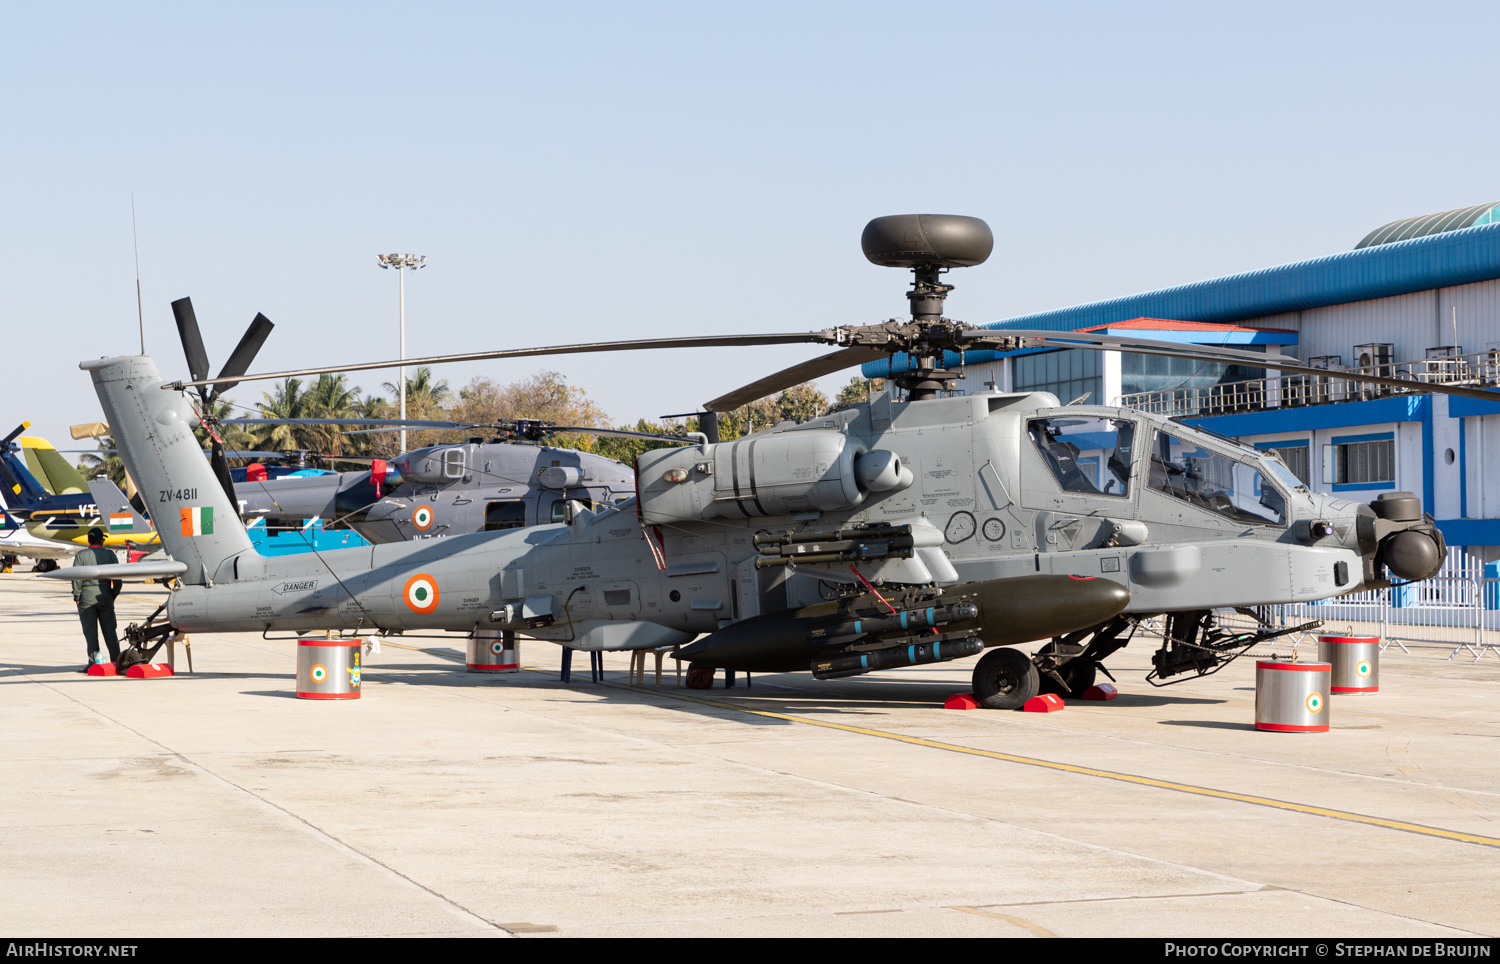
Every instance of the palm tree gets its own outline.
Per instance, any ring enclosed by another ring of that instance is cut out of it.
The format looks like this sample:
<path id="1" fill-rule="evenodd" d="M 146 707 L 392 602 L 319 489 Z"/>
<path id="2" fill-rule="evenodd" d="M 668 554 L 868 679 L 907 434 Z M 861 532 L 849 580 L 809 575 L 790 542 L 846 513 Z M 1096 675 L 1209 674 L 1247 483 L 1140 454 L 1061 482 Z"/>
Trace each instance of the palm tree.
<path id="1" fill-rule="evenodd" d="M 423 366 L 416 369 L 413 375 L 406 379 L 406 396 L 408 407 L 425 402 L 437 407 L 451 392 L 446 379 L 434 382 L 430 367 Z M 401 391 L 395 383 L 384 383 L 382 387 L 399 401 Z"/>
<path id="2" fill-rule="evenodd" d="M 264 401 L 258 405 L 261 416 L 268 419 L 297 419 L 311 417 L 309 413 L 309 392 L 303 390 L 301 380 L 290 377 L 272 391 L 264 394 Z M 286 451 L 292 451 L 316 447 L 308 443 L 309 427 L 297 425 L 263 426 L 259 438 L 260 446 Z"/>
<path id="3" fill-rule="evenodd" d="M 303 405 L 309 418 L 359 418 L 359 386 L 348 387 L 346 375 L 323 374 L 303 397 Z M 308 426 L 308 434 L 324 454 L 335 456 L 344 455 L 344 429 L 339 426 Z"/>

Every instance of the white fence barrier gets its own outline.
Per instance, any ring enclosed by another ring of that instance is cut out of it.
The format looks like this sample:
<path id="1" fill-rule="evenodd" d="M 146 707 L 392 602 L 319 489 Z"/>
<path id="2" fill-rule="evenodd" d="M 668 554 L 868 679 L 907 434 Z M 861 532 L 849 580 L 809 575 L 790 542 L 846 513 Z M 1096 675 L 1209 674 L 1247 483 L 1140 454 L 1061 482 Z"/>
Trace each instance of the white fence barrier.
<path id="1" fill-rule="evenodd" d="M 1393 644 L 1410 653 L 1406 644 L 1416 641 L 1454 644 L 1448 660 L 1467 650 L 1476 661 L 1489 651 L 1500 657 L 1500 578 L 1486 577 L 1483 565 L 1460 548 L 1450 548 L 1448 558 L 1437 576 L 1424 581 L 1346 595 L 1313 603 L 1265 607 L 1265 618 L 1277 626 L 1287 626 L 1313 620 L 1324 620 L 1323 634 L 1339 633 L 1345 625 L 1377 626 L 1383 649 Z"/>

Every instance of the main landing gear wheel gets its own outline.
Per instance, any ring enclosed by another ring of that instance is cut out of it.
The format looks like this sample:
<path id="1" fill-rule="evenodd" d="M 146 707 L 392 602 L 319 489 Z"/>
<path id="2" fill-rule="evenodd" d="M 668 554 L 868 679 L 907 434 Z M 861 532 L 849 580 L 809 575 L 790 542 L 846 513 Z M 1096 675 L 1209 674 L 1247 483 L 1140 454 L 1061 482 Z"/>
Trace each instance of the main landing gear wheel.
<path id="1" fill-rule="evenodd" d="M 1014 648 L 1004 647 L 991 650 L 978 661 L 973 672 L 973 686 L 975 699 L 980 705 L 990 709 L 1011 710 L 1018 709 L 1039 692 L 1039 674 L 1035 665 L 1026 654 Z"/>

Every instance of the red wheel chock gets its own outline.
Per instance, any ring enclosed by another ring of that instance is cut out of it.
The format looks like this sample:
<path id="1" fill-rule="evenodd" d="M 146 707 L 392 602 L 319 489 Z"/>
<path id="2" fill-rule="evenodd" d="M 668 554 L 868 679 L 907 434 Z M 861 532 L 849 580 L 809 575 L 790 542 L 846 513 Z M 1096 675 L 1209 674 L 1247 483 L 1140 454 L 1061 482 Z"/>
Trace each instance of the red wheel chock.
<path id="1" fill-rule="evenodd" d="M 1117 688 L 1109 683 L 1101 683 L 1090 687 L 1081 696 L 1081 700 L 1094 701 L 1104 701 L 1116 699 L 1119 695 Z"/>
<path id="2" fill-rule="evenodd" d="M 1026 712 L 1045 713 L 1059 711 L 1065 708 L 1064 700 L 1056 694 L 1040 694 L 1030 699 L 1023 705 L 1022 710 Z"/>
<path id="3" fill-rule="evenodd" d="M 93 677 L 113 677 L 118 675 L 117 668 L 113 662 L 108 662 L 104 663 L 97 663 L 90 665 L 87 671 L 87 675 Z"/>
<path id="4" fill-rule="evenodd" d="M 174 672 L 170 666 L 163 664 L 136 664 L 128 669 L 126 673 L 127 678 L 136 679 L 154 679 L 174 676 Z"/>
<path id="5" fill-rule="evenodd" d="M 980 709 L 980 705 L 971 693 L 956 694 L 948 698 L 943 705 L 943 709 L 969 710 Z"/>

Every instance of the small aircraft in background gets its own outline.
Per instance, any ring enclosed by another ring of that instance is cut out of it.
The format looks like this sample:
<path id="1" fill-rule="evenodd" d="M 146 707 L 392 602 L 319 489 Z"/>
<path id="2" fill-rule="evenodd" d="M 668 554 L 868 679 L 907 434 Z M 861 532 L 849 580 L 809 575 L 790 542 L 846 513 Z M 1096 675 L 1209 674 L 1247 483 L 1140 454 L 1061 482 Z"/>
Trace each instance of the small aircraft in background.
<path id="1" fill-rule="evenodd" d="M 25 421 L 0 441 L 0 481 L 4 482 L 7 514 L 23 524 L 29 540 L 16 535 L 6 542 L 7 546 L 35 545 L 30 540 L 55 544 L 62 548 L 62 555 L 15 551 L 11 555 L 37 558 L 40 571 L 54 569 L 58 558 L 67 558 L 87 545 L 87 531 L 97 526 L 106 532 L 105 547 L 129 550 L 159 546 L 159 541 L 148 519 L 137 510 L 116 484 L 107 479 L 86 480 L 44 439 L 20 436 L 30 423 Z M 40 478 L 32 471 L 33 464 L 41 474 Z"/>

